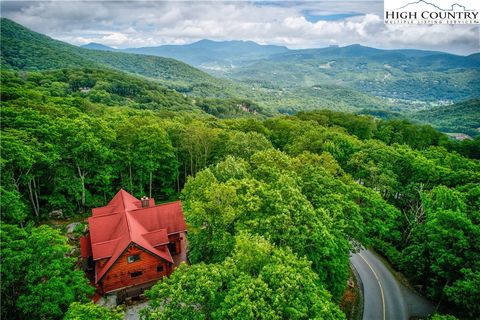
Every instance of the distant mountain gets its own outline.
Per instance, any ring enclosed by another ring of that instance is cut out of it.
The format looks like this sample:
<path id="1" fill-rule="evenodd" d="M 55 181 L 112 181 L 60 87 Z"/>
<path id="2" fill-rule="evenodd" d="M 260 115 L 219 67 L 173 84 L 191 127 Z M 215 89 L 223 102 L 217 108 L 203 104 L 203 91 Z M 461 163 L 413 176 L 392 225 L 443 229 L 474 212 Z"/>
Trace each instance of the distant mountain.
<path id="1" fill-rule="evenodd" d="M 200 41 L 184 45 L 165 45 L 154 47 L 132 48 L 120 50 L 124 52 L 152 55 L 173 58 L 190 64 L 198 67 L 211 68 L 216 68 L 229 67 L 233 64 L 239 64 L 248 61 L 267 58 L 275 54 L 289 52 L 288 48 L 282 46 L 268 45 L 261 45 L 251 41 L 223 41 L 201 40 Z"/>
<path id="2" fill-rule="evenodd" d="M 232 79 L 269 86 L 290 87 L 288 88 L 311 86 L 317 84 L 334 84 L 346 86 L 377 96 L 399 100 L 435 102 L 442 101 L 460 101 L 480 96 L 480 54 L 474 54 L 467 56 L 462 56 L 440 52 L 409 49 L 397 50 L 385 50 L 356 45 L 341 47 L 332 47 L 316 49 L 292 50 L 288 52 L 274 55 L 267 59 L 254 61 L 249 64 L 225 71 L 224 75 Z"/>
<path id="3" fill-rule="evenodd" d="M 357 44 L 340 47 L 335 46 L 315 49 L 291 50 L 288 52 L 275 55 L 270 58 L 270 60 L 277 61 L 300 61 L 316 59 L 327 59 L 354 58 L 356 62 L 360 60 L 365 62 L 370 61 L 387 63 L 397 65 L 407 62 L 414 65 L 419 68 L 431 66 L 435 66 L 435 68 L 444 70 L 462 67 L 463 68 L 479 68 L 478 59 L 475 55 L 466 56 L 462 56 L 436 51 L 431 51 L 411 49 L 395 49 L 391 50 L 379 49 L 364 46 Z"/>
<path id="4" fill-rule="evenodd" d="M 174 59 L 155 56 L 114 51 L 98 50 L 107 47 L 100 44 L 87 45 L 94 50 L 71 45 L 32 31 L 10 20 L 1 18 L 1 68 L 7 69 L 33 71 L 39 70 L 87 68 L 92 70 L 110 68 L 154 79 L 162 86 L 199 99 L 210 98 L 230 99 L 234 108 L 238 101 L 250 101 L 265 110 L 264 114 L 271 112 L 294 113 L 299 110 L 326 109 L 357 112 L 362 110 L 394 112 L 411 115 L 411 111 L 434 105 L 480 97 L 480 54 L 473 54 L 466 57 L 431 51 L 411 50 L 382 50 L 358 45 L 299 50 L 290 50 L 284 47 L 259 45 L 253 42 L 235 41 L 218 42 L 206 40 L 182 46 L 162 46 L 161 50 L 184 55 L 184 59 L 200 59 L 204 70 L 225 64 L 236 64 L 234 68 L 216 69 L 215 73 L 221 75 L 221 79 Z"/>
<path id="5" fill-rule="evenodd" d="M 219 79 L 186 64 L 169 58 L 119 52 L 92 50 L 71 45 L 50 38 L 46 36 L 32 31 L 8 19 L 2 19 L 1 38 L 1 61 L 3 69 L 26 70 L 45 70 L 67 68 L 87 68 L 94 69 L 107 67 L 155 79 L 163 85 L 180 93 L 200 98 L 248 99 L 273 112 L 277 110 L 287 113 L 293 113 L 299 110 L 326 108 L 337 110 L 352 111 L 367 108 L 384 108 L 390 104 L 382 100 L 346 87 L 334 84 L 290 90 L 279 87 L 253 87 L 247 83 L 237 82 L 226 79 Z M 187 46 L 196 48 L 198 53 L 203 48 L 220 52 L 227 46 L 226 50 L 229 55 L 236 46 L 239 52 L 247 52 L 249 47 L 272 52 L 283 49 L 273 46 L 261 46 L 252 42 L 233 42 L 221 43 L 204 40 Z"/>
<path id="6" fill-rule="evenodd" d="M 106 46 L 102 44 L 92 42 L 85 45 L 80 46 L 80 47 L 93 50 L 108 51 L 116 51 L 116 49 L 111 47 Z"/>

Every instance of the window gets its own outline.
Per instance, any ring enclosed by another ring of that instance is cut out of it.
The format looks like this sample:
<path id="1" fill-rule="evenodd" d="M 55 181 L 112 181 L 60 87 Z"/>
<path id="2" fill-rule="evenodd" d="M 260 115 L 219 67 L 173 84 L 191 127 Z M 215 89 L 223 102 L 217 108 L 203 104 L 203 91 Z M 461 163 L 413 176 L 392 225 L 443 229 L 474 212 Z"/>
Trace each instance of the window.
<path id="1" fill-rule="evenodd" d="M 144 273 L 141 271 L 138 271 L 130 273 L 132 279 L 133 278 L 138 277 L 142 275 Z"/>
<path id="2" fill-rule="evenodd" d="M 164 269 L 163 265 L 159 265 L 158 267 L 157 265 L 157 272 L 159 272 L 160 273 L 164 271 Z"/>
<path id="3" fill-rule="evenodd" d="M 176 248 L 176 243 L 169 243 L 168 246 L 168 248 L 171 254 L 174 255 L 177 253 Z"/>
<path id="4" fill-rule="evenodd" d="M 138 254 L 134 254 L 136 255 L 128 256 L 127 261 L 128 259 L 128 263 L 132 263 L 136 261 L 139 261 L 140 259 L 140 255 Z"/>

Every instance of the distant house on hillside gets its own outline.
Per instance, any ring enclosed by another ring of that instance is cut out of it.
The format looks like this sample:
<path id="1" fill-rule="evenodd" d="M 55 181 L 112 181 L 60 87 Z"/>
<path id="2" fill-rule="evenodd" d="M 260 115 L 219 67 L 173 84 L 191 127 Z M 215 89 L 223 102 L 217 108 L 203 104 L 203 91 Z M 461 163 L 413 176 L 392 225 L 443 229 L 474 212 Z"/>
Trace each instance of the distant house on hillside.
<path id="1" fill-rule="evenodd" d="M 137 296 L 164 276 L 168 276 L 181 262 L 186 261 L 186 226 L 180 201 L 156 205 L 153 199 L 143 198 L 139 200 L 122 189 L 114 197 L 106 206 L 92 209 L 92 216 L 88 218 L 89 234 L 81 239 L 81 247 L 82 257 L 88 260 L 87 264 L 94 282 L 103 294 L 108 293 L 116 293 L 120 299 L 130 296 Z"/>
<path id="2" fill-rule="evenodd" d="M 472 140 L 474 139 L 470 136 L 466 134 L 462 133 L 446 133 L 448 136 L 452 138 L 460 141 L 467 140 Z"/>
<path id="3" fill-rule="evenodd" d="M 78 89 L 80 90 L 79 91 L 83 93 L 89 93 L 91 89 L 92 88 L 86 87 L 82 87 Z"/>

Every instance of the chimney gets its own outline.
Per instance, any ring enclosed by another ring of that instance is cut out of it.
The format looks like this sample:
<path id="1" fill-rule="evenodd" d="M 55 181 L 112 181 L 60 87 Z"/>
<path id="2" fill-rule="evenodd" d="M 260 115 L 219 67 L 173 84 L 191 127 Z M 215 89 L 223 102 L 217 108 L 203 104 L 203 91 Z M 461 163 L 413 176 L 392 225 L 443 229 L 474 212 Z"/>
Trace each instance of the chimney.
<path id="1" fill-rule="evenodd" d="M 148 207 L 149 207 L 149 202 L 150 202 L 148 197 L 144 196 L 141 199 L 141 204 L 143 208 Z"/>

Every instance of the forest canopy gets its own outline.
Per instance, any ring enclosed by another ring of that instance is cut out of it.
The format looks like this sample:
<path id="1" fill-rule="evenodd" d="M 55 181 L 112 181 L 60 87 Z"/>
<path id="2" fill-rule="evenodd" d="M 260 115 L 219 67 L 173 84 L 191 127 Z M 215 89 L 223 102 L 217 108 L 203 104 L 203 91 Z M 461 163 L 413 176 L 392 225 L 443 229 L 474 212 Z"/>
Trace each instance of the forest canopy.
<path id="1" fill-rule="evenodd" d="M 121 187 L 139 198 L 145 195 L 164 201 L 181 198 L 189 229 L 191 266 L 182 266 L 168 279 L 158 284 L 149 292 L 150 304 L 144 313 L 148 320 L 159 317 L 304 319 L 315 318 L 343 319 L 344 315 L 337 305 L 346 287 L 349 274 L 348 258 L 354 241 L 373 247 L 383 254 L 431 299 L 440 302 L 442 308 L 465 318 L 474 318 L 478 313 L 480 215 L 480 166 L 477 139 L 469 145 L 454 142 L 429 126 L 323 110 L 272 117 L 250 100 L 193 98 L 165 88 L 155 82 L 110 70 L 85 68 L 37 72 L 2 71 L 1 203 L 2 235 L 2 312 L 42 318 L 46 311 L 38 306 L 48 299 L 53 318 L 74 317 L 79 312 L 103 314 L 115 320 L 120 315 L 77 302 L 86 301 L 92 291 L 75 266 L 64 238 L 58 231 L 45 225 L 52 213 L 60 211 L 63 218 L 86 217 L 91 208 L 104 205 Z M 56 264 L 36 263 L 32 252 L 42 251 L 34 245 L 46 246 L 45 259 Z M 178 298 L 164 308 L 164 300 L 173 295 Z M 48 275 L 61 274 L 53 283 Z M 240 298 L 245 303 L 233 305 Z M 304 289 L 290 291 L 293 286 Z"/>

